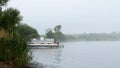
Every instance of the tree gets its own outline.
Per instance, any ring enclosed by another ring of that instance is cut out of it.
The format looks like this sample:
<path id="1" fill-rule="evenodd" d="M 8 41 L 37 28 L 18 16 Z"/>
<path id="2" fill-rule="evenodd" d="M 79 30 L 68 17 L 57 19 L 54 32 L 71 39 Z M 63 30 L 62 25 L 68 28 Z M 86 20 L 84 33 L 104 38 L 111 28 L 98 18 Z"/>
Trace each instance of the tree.
<path id="1" fill-rule="evenodd" d="M 62 41 L 66 40 L 65 39 L 65 35 L 61 32 L 55 32 L 54 35 L 55 40 Z"/>
<path id="2" fill-rule="evenodd" d="M 56 32 L 60 32 L 61 29 L 61 25 L 58 25 L 54 27 L 54 31 Z"/>
<path id="3" fill-rule="evenodd" d="M 53 33 L 52 29 L 48 28 L 46 31 L 46 38 L 54 38 L 54 31 Z"/>
<path id="4" fill-rule="evenodd" d="M 6 5 L 6 3 L 10 0 L 0 0 L 0 7 Z"/>
<path id="5" fill-rule="evenodd" d="M 12 8 L 8 8 L 4 10 L 5 9 L 2 9 L 6 4 L 8 1 L 9 0 L 0 0 L 0 31 L 1 29 L 0 34 L 1 34 L 0 37 L 6 37 L 10 36 L 10 32 L 11 33 L 15 30 L 13 29 L 17 29 L 15 28 L 17 24 L 19 24 L 22 19 L 21 15 L 20 17 L 20 12 L 16 9 Z"/>
<path id="6" fill-rule="evenodd" d="M 22 19 L 21 15 L 20 17 L 20 13 L 17 9 L 9 8 L 7 9 L 2 12 L 2 16 L 0 24 L 1 27 L 8 30 L 13 29 L 15 28 L 17 24 L 19 24 Z"/>
<path id="7" fill-rule="evenodd" d="M 27 48 L 27 44 L 25 40 L 22 38 L 21 37 L 17 32 L 16 29 L 17 26 L 15 25 L 18 25 L 22 19 L 21 15 L 20 17 L 20 13 L 17 9 L 11 8 L 2 9 L 4 6 L 5 8 L 5 6 L 9 0 L 0 0 L 0 68 L 25 68 L 27 66 L 28 62 L 28 53 L 29 49 Z"/>
<path id="8" fill-rule="evenodd" d="M 53 38 L 58 41 L 64 41 L 65 40 L 65 36 L 61 31 L 62 26 L 60 25 L 58 25 L 54 27 L 54 31 L 51 30 L 53 29 L 47 29 L 46 34 L 46 38 Z"/>
<path id="9" fill-rule="evenodd" d="M 20 35 L 27 41 L 29 41 L 33 38 L 39 38 L 40 36 L 37 31 L 37 30 L 26 24 L 20 24 L 17 26 L 17 30 Z"/>
<path id="10" fill-rule="evenodd" d="M 55 34 L 54 38 L 59 41 L 64 41 L 65 40 L 65 36 L 61 31 L 62 26 L 60 25 L 58 25 L 54 27 Z"/>

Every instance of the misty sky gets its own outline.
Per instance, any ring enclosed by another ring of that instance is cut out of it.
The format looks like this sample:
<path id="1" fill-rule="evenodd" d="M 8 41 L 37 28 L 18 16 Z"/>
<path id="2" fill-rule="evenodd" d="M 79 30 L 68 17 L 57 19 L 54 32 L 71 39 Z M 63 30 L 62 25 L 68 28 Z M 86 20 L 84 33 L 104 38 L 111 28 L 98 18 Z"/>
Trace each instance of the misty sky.
<path id="1" fill-rule="evenodd" d="M 66 34 L 77 34 L 85 32 L 89 33 L 90 32 L 94 33 L 113 32 L 120 32 L 120 0 L 10 0 L 9 4 L 7 5 L 10 7 L 14 7 L 20 10 L 21 14 L 24 18 L 23 17 L 23 22 L 26 23 L 31 26 L 37 29 L 40 34 L 44 34 L 46 29 L 49 28 L 55 28 L 53 27 L 60 24 L 61 26 L 62 24 L 62 32 Z"/>

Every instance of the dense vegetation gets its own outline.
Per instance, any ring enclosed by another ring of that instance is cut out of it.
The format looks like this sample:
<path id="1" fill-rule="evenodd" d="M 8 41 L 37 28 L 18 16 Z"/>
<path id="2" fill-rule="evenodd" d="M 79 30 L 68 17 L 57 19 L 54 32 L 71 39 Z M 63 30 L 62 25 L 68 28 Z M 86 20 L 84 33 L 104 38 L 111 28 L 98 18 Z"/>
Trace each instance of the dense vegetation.
<path id="1" fill-rule="evenodd" d="M 29 59 L 28 53 L 29 49 L 27 48 L 27 44 L 26 42 L 21 36 L 16 29 L 18 26 L 16 25 L 19 25 L 21 20 L 22 20 L 22 16 L 21 18 L 20 13 L 17 9 L 11 8 L 9 8 L 3 9 L 8 1 L 9 0 L 0 0 L 0 68 L 23 68 L 27 67 L 27 66 Z"/>
<path id="2" fill-rule="evenodd" d="M 37 30 L 30 26 L 26 24 L 22 24 L 24 23 L 20 24 L 17 26 L 17 30 L 18 34 L 20 34 L 23 39 L 27 41 L 29 41 L 33 38 L 40 38 L 40 36 L 37 31 Z"/>

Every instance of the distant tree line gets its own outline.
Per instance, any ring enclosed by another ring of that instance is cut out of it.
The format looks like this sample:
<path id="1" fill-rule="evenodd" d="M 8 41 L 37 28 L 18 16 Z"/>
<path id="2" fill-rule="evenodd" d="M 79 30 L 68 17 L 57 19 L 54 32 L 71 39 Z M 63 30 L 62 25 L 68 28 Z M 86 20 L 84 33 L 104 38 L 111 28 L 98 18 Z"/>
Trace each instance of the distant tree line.
<path id="1" fill-rule="evenodd" d="M 86 33 L 78 34 L 74 35 L 76 34 L 72 35 L 67 35 L 63 33 L 61 29 L 62 29 L 62 26 L 61 25 L 57 25 L 52 29 L 50 28 L 46 29 L 46 32 L 44 36 L 46 38 L 53 38 L 57 41 L 120 41 L 120 33 L 112 32 L 114 33 Z M 24 23 L 20 24 L 19 24 L 17 28 L 18 33 L 26 40 L 29 41 L 33 38 L 40 38 L 40 36 L 37 31 L 37 30 L 30 26 L 26 24 L 22 24 Z"/>
<path id="2" fill-rule="evenodd" d="M 66 35 L 66 40 L 73 41 L 120 41 L 120 33 L 114 33 L 116 32 L 112 33 L 86 33 L 75 35 Z"/>
<path id="3" fill-rule="evenodd" d="M 74 35 L 76 34 L 72 35 L 67 35 L 65 34 L 61 31 L 62 27 L 61 25 L 57 25 L 52 29 L 50 28 L 46 29 L 46 31 L 45 35 L 42 35 L 46 38 L 53 38 L 57 41 L 120 41 L 120 33 L 112 32 L 114 33 L 86 33 L 78 34 Z M 21 23 L 21 25 L 20 23 L 17 27 L 18 34 L 19 33 L 23 38 L 24 39 L 27 41 L 29 41 L 34 38 L 40 38 L 40 36 L 36 29 L 35 29 L 32 27 L 26 24 Z"/>
<path id="4" fill-rule="evenodd" d="M 68 35 L 64 34 L 63 33 L 61 30 L 62 26 L 60 25 L 58 25 L 53 28 L 54 29 L 48 28 L 46 31 L 45 37 L 48 38 L 53 38 L 58 41 L 120 41 L 120 33 L 112 32 L 114 33 L 86 33 L 78 34 L 74 35 L 76 34 L 72 35 Z"/>

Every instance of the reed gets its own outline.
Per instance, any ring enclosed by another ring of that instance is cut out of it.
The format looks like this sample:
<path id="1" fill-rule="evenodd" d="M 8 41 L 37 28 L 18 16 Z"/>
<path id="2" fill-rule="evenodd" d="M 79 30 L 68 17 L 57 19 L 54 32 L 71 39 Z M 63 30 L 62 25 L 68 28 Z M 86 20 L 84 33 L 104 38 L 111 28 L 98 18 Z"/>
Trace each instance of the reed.
<path id="1" fill-rule="evenodd" d="M 11 31 L 7 31 L 3 29 L 1 29 L 0 32 L 1 36 L 0 34 L 0 62 L 4 62 L 7 63 L 8 62 L 12 64 L 12 66 L 13 64 L 15 68 L 26 68 L 28 64 L 28 62 L 30 59 L 31 58 L 28 54 L 29 48 L 28 50 L 26 41 L 21 38 L 19 34 L 16 33 L 18 32 L 13 31 L 9 32 Z"/>

